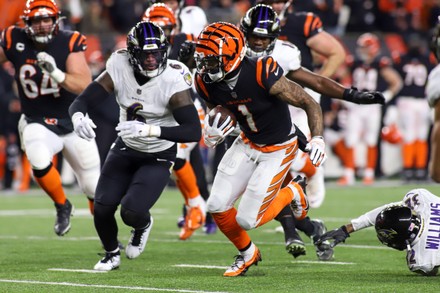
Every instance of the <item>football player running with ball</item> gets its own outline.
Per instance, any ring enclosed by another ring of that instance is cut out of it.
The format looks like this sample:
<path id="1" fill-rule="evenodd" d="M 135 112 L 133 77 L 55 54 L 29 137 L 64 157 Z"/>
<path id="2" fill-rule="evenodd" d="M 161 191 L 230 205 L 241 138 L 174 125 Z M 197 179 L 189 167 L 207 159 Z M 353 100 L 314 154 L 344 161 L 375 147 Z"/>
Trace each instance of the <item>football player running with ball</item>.
<path id="1" fill-rule="evenodd" d="M 270 5 L 258 4 L 247 11 L 245 15 L 241 20 L 240 27 L 246 38 L 247 49 L 246 54 L 249 57 L 272 56 L 283 70 L 283 73 L 285 77 L 317 92 L 333 98 L 344 100 L 359 104 L 384 104 L 384 98 L 380 92 L 361 92 L 353 88 L 346 88 L 332 80 L 323 76 L 316 74 L 301 66 L 301 53 L 295 45 L 289 42 L 278 39 L 281 29 L 281 23 L 277 14 Z M 295 229 L 295 225 L 302 231 L 311 238 L 314 243 L 318 236 L 326 231 L 324 224 L 319 220 L 312 220 L 308 217 L 300 221 L 295 221 L 289 209 L 285 208 L 281 212 L 276 218 L 282 225 L 285 234 L 286 250 L 295 257 L 305 253 L 305 246 Z M 330 260 L 333 256 L 333 250 L 327 245 L 316 245 L 316 252 L 319 259 L 324 260 Z M 311 207 L 315 207 L 311 204 L 310 192 L 307 193 Z M 295 169 L 292 171 L 301 172 Z"/>
<path id="2" fill-rule="evenodd" d="M 310 151 L 312 162 L 319 167 L 325 160 L 325 144 L 322 136 L 323 122 L 320 106 L 298 85 L 284 77 L 283 70 L 270 55 L 256 59 L 246 57 L 246 48 L 244 35 L 236 26 L 225 22 L 217 22 L 207 26 L 199 35 L 194 55 L 197 67 L 196 80 L 196 89 L 211 110 L 218 104 L 232 112 L 240 125 L 242 132 L 222 158 L 218 168 L 207 204 L 208 210 L 212 215 L 218 227 L 239 251 L 233 264 L 225 271 L 224 276 L 231 277 L 243 275 L 249 267 L 261 261 L 261 252 L 251 240 L 247 231 L 259 227 L 272 220 L 286 205 L 291 205 L 296 218 L 302 219 L 307 215 L 308 205 L 301 183 L 304 183 L 302 179 L 292 180 L 286 187 L 280 188 L 298 151 L 298 138 L 288 110 L 288 104 L 304 109 L 309 117 L 309 125 L 313 137 L 310 142 Z M 207 114 L 204 129 L 204 139 L 207 146 L 214 147 L 224 140 L 226 136 L 232 132 L 234 128 L 228 120 L 219 124 L 216 118 L 211 125 Z M 237 209 L 233 206 L 240 197 L 241 199 Z"/>
<path id="3" fill-rule="evenodd" d="M 192 78 L 188 69 L 183 63 L 166 58 L 169 44 L 162 29 L 152 22 L 144 21 L 135 25 L 127 35 L 127 49 L 122 49 L 113 53 L 107 62 L 106 70 L 79 95 L 69 109 L 76 132 L 81 138 L 88 139 L 94 137 L 93 122 L 85 116 L 89 107 L 104 107 L 110 92 L 114 92 L 120 108 L 120 122 L 116 128 L 118 136 L 104 163 L 98 183 L 95 199 L 95 227 L 107 254 L 95 265 L 94 270 L 108 271 L 118 268 L 120 264 L 120 254 L 117 238 L 118 228 L 115 216 L 116 209 L 121 205 L 121 217 L 125 224 L 133 228 L 130 239 L 125 251 L 127 258 L 132 259 L 138 257 L 143 251 L 153 224 L 153 219 L 150 214 L 150 210 L 157 200 L 168 183 L 176 157 L 177 149 L 176 142 L 193 142 L 201 139 L 201 128 L 199 118 L 191 97 Z"/>
<path id="4" fill-rule="evenodd" d="M 84 52 L 86 48 L 86 38 L 78 32 L 68 31 L 59 29 L 60 12 L 54 0 L 29 0 L 26 4 L 23 16 L 25 27 L 21 28 L 10 26 L 3 31 L 0 46 L 0 64 L 9 61 L 14 65 L 20 100 L 23 113 L 18 126 L 22 147 L 31 165 L 35 180 L 54 202 L 57 212 L 54 230 L 59 237 L 65 235 L 71 228 L 70 218 L 74 208 L 66 197 L 62 184 L 60 174 L 52 162 L 53 156 L 61 152 L 73 169 L 81 189 L 87 195 L 91 211 L 93 211 L 93 199 L 100 171 L 100 161 L 97 146 L 93 135 L 87 141 L 80 138 L 73 132 L 74 129 L 67 110 L 77 94 L 81 93 L 91 81 L 91 73 L 87 64 Z"/>

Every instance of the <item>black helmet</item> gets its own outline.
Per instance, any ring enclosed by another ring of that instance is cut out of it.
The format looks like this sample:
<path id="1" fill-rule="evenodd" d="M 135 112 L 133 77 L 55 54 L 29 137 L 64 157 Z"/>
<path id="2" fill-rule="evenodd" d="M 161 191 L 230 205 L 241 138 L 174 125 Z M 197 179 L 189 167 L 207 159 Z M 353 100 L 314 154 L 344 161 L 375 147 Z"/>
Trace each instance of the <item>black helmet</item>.
<path id="1" fill-rule="evenodd" d="M 129 60 L 135 71 L 147 77 L 154 77 L 159 75 L 165 70 L 167 62 L 167 52 L 169 44 L 163 30 L 158 26 L 152 22 L 147 21 L 143 21 L 136 24 L 130 31 L 127 36 L 127 49 L 130 55 Z M 157 64 L 156 68 L 153 69 L 146 66 L 145 59 L 152 53 L 156 60 Z"/>
<path id="2" fill-rule="evenodd" d="M 247 11 L 245 15 L 240 22 L 240 28 L 244 34 L 247 40 L 249 35 L 253 35 L 266 38 L 270 38 L 272 42 L 269 45 L 264 51 L 260 52 L 256 52 L 247 44 L 247 56 L 262 56 L 270 54 L 272 52 L 275 45 L 275 41 L 278 37 L 281 31 L 280 21 L 276 12 L 270 6 L 262 4 L 258 4 Z"/>
<path id="3" fill-rule="evenodd" d="M 420 226 L 420 219 L 413 213 L 411 209 L 405 206 L 390 206 L 381 211 L 376 218 L 375 227 L 378 239 L 384 244 L 398 250 L 404 250 L 412 242 L 419 232 Z"/>

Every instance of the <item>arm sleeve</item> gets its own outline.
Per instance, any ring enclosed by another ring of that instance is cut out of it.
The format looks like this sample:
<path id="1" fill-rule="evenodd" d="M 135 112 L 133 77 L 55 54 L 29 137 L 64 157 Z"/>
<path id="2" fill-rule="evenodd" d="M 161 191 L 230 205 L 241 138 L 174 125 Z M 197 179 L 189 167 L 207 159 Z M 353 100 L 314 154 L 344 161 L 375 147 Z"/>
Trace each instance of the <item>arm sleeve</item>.
<path id="1" fill-rule="evenodd" d="M 108 98 L 109 94 L 102 85 L 95 81 L 93 81 L 72 103 L 69 108 L 69 115 L 71 116 L 77 112 L 81 112 L 85 115 L 88 111 L 88 107 L 93 108 L 100 106 L 105 106 L 105 99 Z"/>
<path id="2" fill-rule="evenodd" d="M 393 203 L 387 204 L 374 209 L 366 213 L 355 219 L 350 220 L 354 230 L 355 231 L 357 231 L 375 225 L 376 218 L 379 213 L 384 209 L 390 206 L 398 205 L 402 205 L 402 202 L 395 202 Z"/>
<path id="3" fill-rule="evenodd" d="M 186 105 L 188 106 L 179 107 L 173 111 L 173 115 L 175 119 L 179 125 L 172 127 L 161 127 L 161 133 L 160 138 L 166 139 L 171 141 L 180 142 L 198 142 L 201 138 L 201 127 L 200 122 L 196 108 L 192 105 Z"/>

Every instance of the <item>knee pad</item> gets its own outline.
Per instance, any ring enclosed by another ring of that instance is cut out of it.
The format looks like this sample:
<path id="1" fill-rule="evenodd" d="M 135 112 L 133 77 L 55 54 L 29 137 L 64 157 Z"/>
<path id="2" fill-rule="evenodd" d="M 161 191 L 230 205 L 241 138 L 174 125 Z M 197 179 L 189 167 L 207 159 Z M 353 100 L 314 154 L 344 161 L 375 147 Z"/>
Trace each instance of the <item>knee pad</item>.
<path id="1" fill-rule="evenodd" d="M 33 174 L 36 178 L 40 178 L 44 176 L 49 172 L 52 167 L 53 164 L 51 162 L 48 167 L 45 168 L 40 170 L 34 169 L 33 170 Z"/>
<path id="2" fill-rule="evenodd" d="M 46 168 L 51 164 L 52 156 L 52 155 L 49 149 L 43 144 L 39 142 L 35 142 L 28 145 L 26 145 L 26 154 L 29 161 L 33 169 L 37 170 L 41 170 Z"/>
<path id="3" fill-rule="evenodd" d="M 149 212 L 145 212 L 141 213 L 131 210 L 128 209 L 122 206 L 120 214 L 122 219 L 125 224 L 134 228 L 135 229 L 141 229 L 146 227 L 150 222 L 150 214 Z"/>
<path id="4" fill-rule="evenodd" d="M 94 205 L 94 217 L 97 218 L 102 219 L 106 219 L 110 217 L 113 217 L 117 209 L 117 206 L 111 206 L 100 204 L 99 202 L 95 202 Z"/>
<path id="5" fill-rule="evenodd" d="M 256 224 L 255 221 L 250 222 L 246 219 L 238 214 L 237 213 L 236 220 L 237 222 L 240 227 L 247 231 L 252 229 L 255 228 Z"/>

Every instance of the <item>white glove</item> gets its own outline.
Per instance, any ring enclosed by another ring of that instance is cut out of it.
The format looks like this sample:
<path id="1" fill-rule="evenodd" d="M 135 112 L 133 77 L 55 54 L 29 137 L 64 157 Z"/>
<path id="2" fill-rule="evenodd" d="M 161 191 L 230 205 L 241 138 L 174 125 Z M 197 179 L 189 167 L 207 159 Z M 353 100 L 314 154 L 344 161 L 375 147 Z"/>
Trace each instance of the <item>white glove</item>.
<path id="1" fill-rule="evenodd" d="M 145 123 L 135 120 L 125 121 L 119 123 L 115 129 L 118 131 L 118 136 L 125 138 L 148 137 L 159 137 L 161 133 L 161 130 L 159 126 L 149 125 Z"/>
<path id="2" fill-rule="evenodd" d="M 37 63 L 38 65 L 43 71 L 48 73 L 51 77 L 53 79 L 58 83 L 62 83 L 65 79 L 66 78 L 66 74 L 59 69 L 58 68 L 55 59 L 50 55 L 45 52 L 41 52 L 37 54 Z"/>
<path id="3" fill-rule="evenodd" d="M 306 151 L 308 151 L 311 160 L 313 165 L 317 167 L 318 167 L 324 163 L 327 158 L 326 154 L 325 153 L 325 144 L 324 140 L 322 136 L 314 136 L 306 146 Z"/>
<path id="4" fill-rule="evenodd" d="M 218 126 L 219 120 L 221 116 L 221 113 L 217 113 L 212 124 L 213 125 L 209 125 L 209 115 L 205 116 L 204 129 L 204 140 L 205 144 L 209 147 L 215 148 L 219 144 L 224 141 L 225 137 L 231 133 L 236 128 L 232 124 L 231 116 L 224 121 L 222 125 Z"/>
<path id="5" fill-rule="evenodd" d="M 93 128 L 96 128 L 96 126 L 92 120 L 87 117 L 85 117 L 83 113 L 79 112 L 77 112 L 72 115 L 72 121 L 74 129 L 74 132 L 80 137 L 84 139 L 89 141 L 95 138 L 96 136 L 95 132 L 94 132 Z"/>

